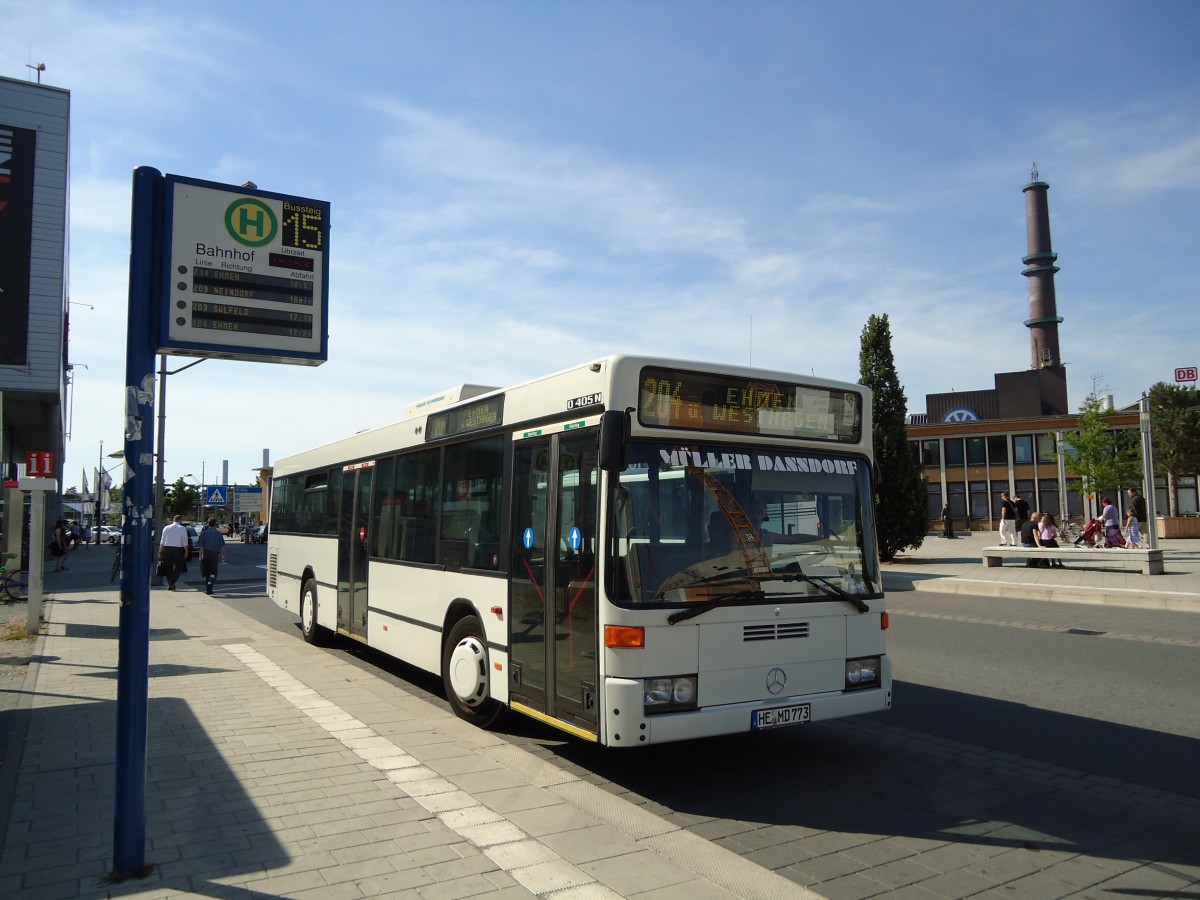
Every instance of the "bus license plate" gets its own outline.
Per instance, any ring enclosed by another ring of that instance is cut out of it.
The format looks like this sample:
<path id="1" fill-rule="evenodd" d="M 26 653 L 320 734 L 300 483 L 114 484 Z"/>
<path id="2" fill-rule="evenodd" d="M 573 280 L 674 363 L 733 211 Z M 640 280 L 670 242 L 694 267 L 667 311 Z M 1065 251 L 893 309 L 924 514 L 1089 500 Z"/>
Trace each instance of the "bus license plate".
<path id="1" fill-rule="evenodd" d="M 777 708 L 755 710 L 752 715 L 752 730 L 760 730 L 806 723 L 811 720 L 811 708 L 809 704 L 801 704 L 792 706 Z"/>

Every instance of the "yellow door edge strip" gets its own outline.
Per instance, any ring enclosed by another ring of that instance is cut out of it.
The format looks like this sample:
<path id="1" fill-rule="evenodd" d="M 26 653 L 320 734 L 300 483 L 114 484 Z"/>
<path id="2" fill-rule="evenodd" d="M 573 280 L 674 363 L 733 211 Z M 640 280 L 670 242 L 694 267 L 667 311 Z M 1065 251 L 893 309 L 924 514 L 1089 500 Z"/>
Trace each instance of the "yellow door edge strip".
<path id="1" fill-rule="evenodd" d="M 510 708 L 551 726 L 567 732 L 577 737 L 594 742 L 598 742 L 598 735 L 578 727 L 557 719 L 516 702 L 510 702 Z"/>

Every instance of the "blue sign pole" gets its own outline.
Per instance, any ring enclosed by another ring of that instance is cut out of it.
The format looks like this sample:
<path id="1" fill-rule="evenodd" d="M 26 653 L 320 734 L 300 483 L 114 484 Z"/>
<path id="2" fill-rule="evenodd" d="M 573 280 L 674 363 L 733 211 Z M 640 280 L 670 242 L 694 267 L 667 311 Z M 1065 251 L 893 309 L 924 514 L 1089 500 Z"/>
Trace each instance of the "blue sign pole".
<path id="1" fill-rule="evenodd" d="M 145 803 L 147 740 L 150 578 L 152 563 L 152 528 L 160 526 L 153 522 L 154 394 L 160 291 L 163 175 L 154 168 L 140 167 L 134 171 L 129 288 L 126 382 L 124 404 L 125 458 L 124 512 L 118 648 L 113 873 L 138 876 L 145 867 Z"/>

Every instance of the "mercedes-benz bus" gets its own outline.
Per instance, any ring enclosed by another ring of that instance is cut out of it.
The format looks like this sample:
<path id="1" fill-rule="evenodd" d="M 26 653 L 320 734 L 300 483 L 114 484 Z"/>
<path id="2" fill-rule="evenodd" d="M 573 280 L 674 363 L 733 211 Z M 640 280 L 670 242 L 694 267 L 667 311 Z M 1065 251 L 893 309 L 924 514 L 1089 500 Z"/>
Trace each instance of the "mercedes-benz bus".
<path id="1" fill-rule="evenodd" d="M 268 591 L 274 602 L 297 614 L 304 639 L 316 643 L 338 634 L 441 676 L 450 707 L 464 719 L 488 727 L 509 709 L 608 747 L 631 747 L 705 736 L 790 727 L 891 707 L 891 666 L 884 641 L 888 623 L 874 532 L 871 393 L 861 385 L 738 366 L 614 355 L 503 389 L 464 385 L 408 407 L 404 420 L 279 460 L 274 469 L 268 547 Z"/>

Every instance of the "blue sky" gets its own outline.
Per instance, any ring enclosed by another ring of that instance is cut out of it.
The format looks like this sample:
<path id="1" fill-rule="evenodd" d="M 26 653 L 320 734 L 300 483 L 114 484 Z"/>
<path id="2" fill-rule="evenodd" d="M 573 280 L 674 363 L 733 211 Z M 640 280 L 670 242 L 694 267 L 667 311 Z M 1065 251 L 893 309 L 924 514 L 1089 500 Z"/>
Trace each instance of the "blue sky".
<path id="1" fill-rule="evenodd" d="M 200 4 L 0 0 L 0 75 L 23 79 L 44 61 L 43 81 L 72 91 L 70 288 L 72 305 L 70 359 L 78 365 L 65 481 L 120 442 L 131 173 L 136 166 L 330 201 L 330 361 L 318 368 L 210 361 L 170 378 L 165 474 L 215 477 L 228 459 L 231 482 L 247 483 L 268 448 L 272 459 L 401 417 L 407 403 L 461 382 L 506 385 L 614 351 L 752 364 L 855 381 L 861 331 L 870 314 L 889 314 L 897 369 L 912 412 L 924 411 L 926 393 L 992 388 L 992 374 L 1029 367 L 1024 194 L 1033 161 L 1048 184 L 1062 342 L 1073 409 L 1095 388 L 1125 406 L 1180 366 L 1199 366 L 1200 3 L 696 2 L 211 2 Z"/>

